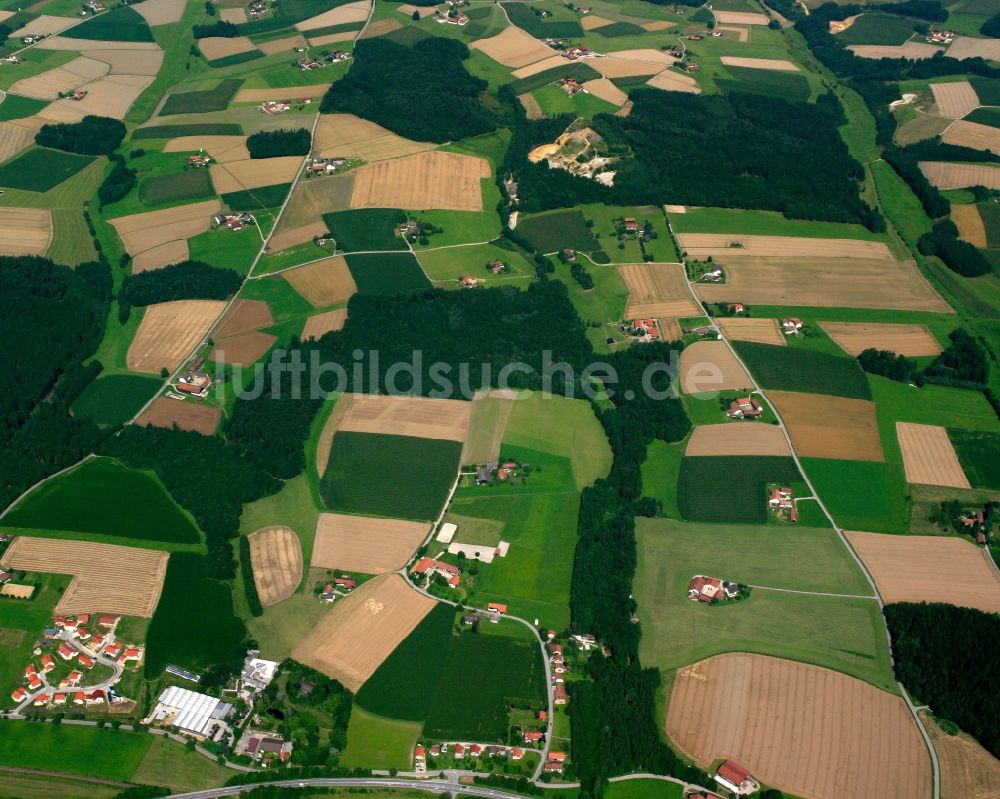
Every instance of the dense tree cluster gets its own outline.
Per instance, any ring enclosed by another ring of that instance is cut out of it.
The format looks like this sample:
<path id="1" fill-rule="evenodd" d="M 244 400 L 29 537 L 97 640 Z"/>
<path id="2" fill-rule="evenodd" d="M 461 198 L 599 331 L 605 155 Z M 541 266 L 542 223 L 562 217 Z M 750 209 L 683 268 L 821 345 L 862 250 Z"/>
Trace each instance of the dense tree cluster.
<path id="1" fill-rule="evenodd" d="M 233 270 L 215 267 L 203 262 L 190 260 L 158 269 L 143 272 L 125 277 L 118 295 L 120 319 L 127 320 L 132 307 L 141 307 L 164 302 L 188 299 L 224 300 L 234 295 L 240 288 L 242 277 Z"/>
<path id="2" fill-rule="evenodd" d="M 858 357 L 859 364 L 865 372 L 878 375 L 900 382 L 910 382 L 915 379 L 917 372 L 917 363 L 912 359 L 887 350 L 879 350 L 875 348 L 868 348 L 861 352 Z"/>
<path id="3" fill-rule="evenodd" d="M 978 384 L 986 384 L 989 376 L 989 358 L 986 350 L 977 339 L 964 329 L 959 328 L 948 334 L 951 344 L 930 364 L 924 369 L 921 375 L 922 380 L 929 382 L 947 383 L 952 382 Z"/>
<path id="4" fill-rule="evenodd" d="M 898 679 L 922 702 L 928 704 L 935 715 L 950 720 L 974 737 L 993 755 L 1000 757 L 1000 691 L 996 690 L 994 670 L 990 667 L 1000 658 L 1000 615 L 948 604 L 900 603 L 887 605 L 884 610 L 891 637 L 895 672 Z"/>
<path id="5" fill-rule="evenodd" d="M 129 168 L 122 156 L 115 154 L 110 157 L 114 166 L 102 183 L 98 191 L 98 198 L 102 209 L 106 206 L 123 199 L 137 184 L 136 170 Z"/>
<path id="6" fill-rule="evenodd" d="M 942 23 L 948 20 L 949 12 L 936 0 L 906 0 L 905 2 L 884 4 L 878 7 L 880 12 L 915 18 L 934 23 Z"/>
<path id="7" fill-rule="evenodd" d="M 921 203 L 927 215 L 933 219 L 947 215 L 950 211 L 950 203 L 935 186 L 930 183 L 919 166 L 918 159 L 915 155 L 894 147 L 887 147 L 883 154 L 884 160 L 904 179 Z"/>
<path id="8" fill-rule="evenodd" d="M 486 81 L 470 75 L 461 62 L 470 56 L 468 47 L 460 41 L 438 37 L 421 40 L 411 48 L 385 38 L 363 39 L 356 44 L 351 70 L 327 91 L 320 106 L 321 113 L 346 112 L 373 121 L 400 135 L 419 141 L 448 142 L 496 130 L 497 122 L 493 113 L 483 102 L 482 96 L 488 87 Z"/>
<path id="9" fill-rule="evenodd" d="M 311 146 L 311 136 L 309 131 L 303 128 L 293 129 L 283 129 L 256 132 L 247 138 L 246 143 L 251 159 L 262 159 L 282 156 L 305 155 L 309 153 Z"/>
<path id="10" fill-rule="evenodd" d="M 1000 14 L 996 14 L 985 21 L 979 30 L 983 35 L 996 38 L 1000 38 Z"/>
<path id="11" fill-rule="evenodd" d="M 263 609 L 257 590 L 253 570 L 250 549 L 250 544 L 248 536 L 241 536 L 239 540 L 239 559 L 243 584 L 248 607 L 252 615 L 256 617 L 262 615 Z"/>
<path id="12" fill-rule="evenodd" d="M 965 277 L 975 277 L 988 274 L 993 270 L 991 265 L 976 246 L 958 238 L 958 228 L 953 222 L 949 219 L 937 222 L 929 233 L 924 234 L 918 242 L 919 251 L 925 255 L 936 255 L 953 271 Z"/>
<path id="13" fill-rule="evenodd" d="M 117 149 L 126 135 L 125 125 L 121 121 L 108 117 L 87 115 L 79 123 L 63 123 L 43 125 L 36 135 L 35 140 L 37 144 L 73 153 L 85 155 L 109 155 Z"/>
<path id="14" fill-rule="evenodd" d="M 335 766 L 339 759 L 339 753 L 346 747 L 348 726 L 352 709 L 353 695 L 338 681 L 293 660 L 287 660 L 282 665 L 282 671 L 287 673 L 286 689 L 288 701 L 297 709 L 307 708 L 328 718 L 331 724 L 318 724 L 314 713 L 296 712 L 288 715 L 279 726 L 279 730 L 287 740 L 295 740 L 296 748 L 291 756 L 293 765 L 311 766 L 316 765 Z M 263 697 L 265 701 L 276 702 L 278 693 L 276 681 L 266 689 Z"/>
<path id="15" fill-rule="evenodd" d="M 241 36 L 238 27 L 233 23 L 219 20 L 212 24 L 201 24 L 193 26 L 193 39 L 199 39 L 215 37 L 234 38 Z"/>

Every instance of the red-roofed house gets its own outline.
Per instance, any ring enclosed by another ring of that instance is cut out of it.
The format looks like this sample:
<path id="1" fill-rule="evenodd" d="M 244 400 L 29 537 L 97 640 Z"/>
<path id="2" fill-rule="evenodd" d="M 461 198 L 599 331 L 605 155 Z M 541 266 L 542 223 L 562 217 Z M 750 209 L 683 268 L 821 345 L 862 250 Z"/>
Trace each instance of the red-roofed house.
<path id="1" fill-rule="evenodd" d="M 73 703 L 79 705 L 83 705 L 85 702 L 86 696 L 83 691 L 79 691 L 74 694 Z"/>
<path id="2" fill-rule="evenodd" d="M 478 744 L 472 744 L 469 750 L 471 757 L 479 757 L 482 753 L 482 746 Z"/>
<path id="3" fill-rule="evenodd" d="M 108 657 L 115 658 L 121 653 L 124 647 L 121 643 L 116 641 L 108 645 L 103 653 Z"/>
<path id="4" fill-rule="evenodd" d="M 12 700 L 16 702 L 20 702 L 24 700 L 27 696 L 27 692 L 22 688 L 18 686 L 11 694 Z"/>
<path id="5" fill-rule="evenodd" d="M 500 603 L 494 603 L 492 602 L 487 605 L 489 611 L 494 611 L 503 614 L 507 614 L 507 605 Z"/>
<path id="6" fill-rule="evenodd" d="M 36 673 L 33 673 L 27 676 L 27 680 L 29 688 L 34 691 L 41 687 L 42 687 L 43 683 Z"/>
<path id="7" fill-rule="evenodd" d="M 688 597 L 693 601 L 699 601 L 707 603 L 711 603 L 715 598 L 721 596 L 723 589 L 723 583 L 721 579 L 700 575 L 696 575 L 690 582 L 688 590 Z"/>
<path id="8" fill-rule="evenodd" d="M 77 651 L 64 642 L 60 642 L 57 652 L 63 659 L 68 661 L 73 659 L 77 655 Z"/>
<path id="9" fill-rule="evenodd" d="M 26 678 L 38 673 L 33 663 L 29 663 L 24 670 L 24 675 Z"/>
<path id="10" fill-rule="evenodd" d="M 36 707 L 45 706 L 51 699 L 50 695 L 42 694 L 37 696 L 34 700 L 33 705 Z"/>
<path id="11" fill-rule="evenodd" d="M 142 652 L 141 648 L 131 647 L 124 651 L 124 652 L 118 659 L 120 663 L 129 662 L 139 662 L 142 658 Z"/>
<path id="12" fill-rule="evenodd" d="M 82 641 L 87 641 L 91 639 L 94 635 L 87 629 L 82 627 L 78 627 L 76 631 L 76 636 Z"/>
<path id="13" fill-rule="evenodd" d="M 719 767 L 714 779 L 722 786 L 739 795 L 747 795 L 758 790 L 760 786 L 752 777 L 748 769 L 732 760 L 726 760 Z"/>
<path id="14" fill-rule="evenodd" d="M 50 655 L 44 655 L 41 659 L 42 669 L 43 673 L 47 673 L 51 671 L 55 668 L 55 663 L 53 659 Z"/>
<path id="15" fill-rule="evenodd" d="M 66 694 L 62 693 L 57 693 L 53 695 L 52 704 L 55 706 L 65 705 L 67 699 Z"/>
<path id="16" fill-rule="evenodd" d="M 761 405 L 750 397 L 741 397 L 730 403 L 727 413 L 731 418 L 741 419 L 746 418 L 755 418 L 759 416 L 763 413 L 763 409 Z"/>
<path id="17" fill-rule="evenodd" d="M 103 613 L 98 616 L 98 625 L 103 627 L 110 628 L 114 627 L 120 619 L 117 615 Z"/>
<path id="18" fill-rule="evenodd" d="M 547 721 L 548 715 L 546 710 L 539 710 L 537 713 L 537 717 L 539 721 Z"/>
<path id="19" fill-rule="evenodd" d="M 735 315 L 740 315 L 745 313 L 746 309 L 744 303 L 726 303 L 726 309 Z"/>
<path id="20" fill-rule="evenodd" d="M 87 669 L 92 669 L 95 663 L 93 659 L 87 656 L 81 654 L 78 659 L 79 665 Z"/>
<path id="21" fill-rule="evenodd" d="M 511 751 L 511 760 L 521 760 L 524 756 L 524 750 L 518 747 L 514 747 Z"/>
<path id="22" fill-rule="evenodd" d="M 76 619 L 78 625 L 85 624 L 89 623 L 90 619 L 90 613 L 85 613 L 83 614 L 79 614 Z"/>
<path id="23" fill-rule="evenodd" d="M 103 704 L 105 701 L 105 696 L 103 691 L 97 690 L 86 695 L 86 705 L 92 705 Z"/>
<path id="24" fill-rule="evenodd" d="M 466 749 L 464 745 L 460 743 L 456 743 L 453 750 L 454 756 L 456 760 L 465 758 Z"/>
<path id="25" fill-rule="evenodd" d="M 534 743 L 542 741 L 544 736 L 541 731 L 531 730 L 526 730 L 523 734 L 524 741 L 528 743 Z"/>
<path id="26" fill-rule="evenodd" d="M 414 754 L 415 760 L 424 760 L 426 755 L 425 749 L 421 744 L 417 744 L 415 748 Z"/>
<path id="27" fill-rule="evenodd" d="M 554 687 L 554 705 L 566 705 L 568 698 L 564 685 L 558 682 Z"/>
<path id="28" fill-rule="evenodd" d="M 357 587 L 357 582 L 355 579 L 347 577 L 339 577 L 334 579 L 334 585 L 348 591 L 352 590 Z"/>
<path id="29" fill-rule="evenodd" d="M 78 685 L 83 677 L 82 673 L 76 670 L 72 670 L 60 683 L 60 687 L 74 687 Z"/>

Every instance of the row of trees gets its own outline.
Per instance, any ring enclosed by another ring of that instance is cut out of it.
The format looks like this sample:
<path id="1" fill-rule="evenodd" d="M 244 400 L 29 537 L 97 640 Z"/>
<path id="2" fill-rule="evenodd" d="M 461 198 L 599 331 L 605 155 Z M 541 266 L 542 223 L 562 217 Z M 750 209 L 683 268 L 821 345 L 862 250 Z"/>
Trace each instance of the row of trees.
<path id="1" fill-rule="evenodd" d="M 890 351 L 870 348 L 859 354 L 858 361 L 864 371 L 901 382 L 933 383 L 980 389 L 984 388 L 989 378 L 990 359 L 987 351 L 979 340 L 962 328 L 957 328 L 949 334 L 950 345 L 923 370 L 918 369 L 917 361 Z"/>
<path id="2" fill-rule="evenodd" d="M 110 158 L 114 166 L 105 178 L 98 190 L 98 197 L 101 209 L 124 198 L 137 185 L 137 175 L 136 170 L 129 168 L 121 155 L 113 153 Z"/>
<path id="3" fill-rule="evenodd" d="M 241 536 L 239 540 L 239 558 L 244 589 L 248 607 L 252 615 L 256 617 L 263 614 L 263 608 L 258 594 L 254 577 L 249 540 L 248 536 Z"/>

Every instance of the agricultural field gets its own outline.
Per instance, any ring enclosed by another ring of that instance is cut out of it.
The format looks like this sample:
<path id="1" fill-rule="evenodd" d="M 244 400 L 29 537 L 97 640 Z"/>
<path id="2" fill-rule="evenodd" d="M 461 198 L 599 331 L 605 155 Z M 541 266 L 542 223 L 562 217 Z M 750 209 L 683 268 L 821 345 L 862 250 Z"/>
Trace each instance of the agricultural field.
<path id="1" fill-rule="evenodd" d="M 977 432 L 953 429 L 948 431 L 948 436 L 960 463 L 961 470 L 966 478 L 966 482 L 975 488 L 1000 489 L 1000 468 L 996 459 L 997 448 L 1000 444 L 1000 436 L 995 433 Z"/>
<path id="2" fill-rule="evenodd" d="M 677 485 L 678 506 L 682 518 L 691 521 L 729 523 L 763 523 L 768 519 L 766 488 L 768 483 L 794 483 L 802 479 L 791 457 L 775 456 L 759 456 L 749 457 L 716 455 L 710 456 L 694 456 L 686 455 L 681 463 Z"/>
<path id="3" fill-rule="evenodd" d="M 805 392 L 857 399 L 871 399 L 871 394 L 866 376 L 854 359 L 839 357 L 811 350 L 788 347 L 777 347 L 752 342 L 736 341 L 734 346 L 740 357 L 764 389 L 792 392 Z"/>
<path id="4" fill-rule="evenodd" d="M 115 426 L 129 419 L 142 408 L 145 404 L 160 388 L 161 382 L 157 379 L 139 375 L 107 375 L 92 382 L 74 402 L 72 408 L 75 416 L 110 426 Z"/>
<path id="5" fill-rule="evenodd" d="M 129 370 L 137 372 L 158 373 L 163 369 L 172 372 L 177 369 L 193 348 L 214 323 L 225 307 L 226 302 L 211 300 L 181 300 L 148 306 L 143 312 L 142 321 L 128 350 L 127 361 Z"/>
<path id="6" fill-rule="evenodd" d="M 46 770 L 51 766 L 51 755 L 55 750 L 62 753 L 62 769 L 76 774 L 112 780 L 127 781 L 139 766 L 154 740 L 147 734 L 122 732 L 92 727 L 44 724 L 29 725 L 18 721 L 5 720 L 0 723 L 0 764 L 13 767 Z"/>
<path id="7" fill-rule="evenodd" d="M 806 457 L 882 462 L 884 455 L 876 415 L 876 405 L 868 400 L 771 390 L 768 395 L 787 427 L 797 454 Z"/>
<path id="8" fill-rule="evenodd" d="M 411 253 L 382 252 L 378 253 L 360 254 L 356 253 L 346 256 L 346 262 L 359 293 L 373 295 L 391 295 L 418 291 L 430 287 L 430 282 L 424 274 L 415 256 Z"/>
<path id="9" fill-rule="evenodd" d="M 967 733 L 945 731 L 927 711 L 921 711 L 920 717 L 934 747 L 939 762 L 942 797 L 976 796 L 985 799 L 995 799 L 1000 793 L 997 788 L 1000 783 L 1000 762 Z"/>
<path id="10" fill-rule="evenodd" d="M 311 562 L 311 567 L 366 574 L 381 574 L 403 568 L 427 536 L 430 528 L 425 523 L 383 518 L 329 513 L 322 513 L 319 518 Z"/>
<path id="11" fill-rule="evenodd" d="M 262 606 L 266 607 L 277 603 L 289 597 L 297 588 L 302 578 L 303 570 L 303 562 L 301 545 L 297 535 L 291 528 L 284 526 L 272 526 L 254 532 L 248 537 L 254 582 Z"/>
<path id="12" fill-rule="evenodd" d="M 406 771 L 412 767 L 412 753 L 421 733 L 421 724 L 384 718 L 368 712 L 356 704 L 352 708 L 347 744 L 340 761 L 342 765 L 349 768 L 356 767 L 370 768 L 375 766 Z"/>
<path id="13" fill-rule="evenodd" d="M 170 429 L 176 426 L 179 430 L 193 431 L 208 436 L 212 435 L 218 427 L 222 417 L 222 409 L 217 406 L 204 404 L 189 400 L 180 401 L 165 397 L 158 397 L 135 420 L 136 425 L 160 427 Z"/>
<path id="14" fill-rule="evenodd" d="M 781 429 L 776 426 L 762 423 L 752 423 L 701 425 L 695 427 L 688 441 L 685 453 L 688 456 L 790 456 L 789 446 Z"/>
<path id="15" fill-rule="evenodd" d="M 94 161 L 93 157 L 73 154 L 41 147 L 33 147 L 12 160 L 0 166 L 0 186 L 40 193 L 46 192 L 82 171 Z"/>
<path id="16" fill-rule="evenodd" d="M 680 359 L 680 373 L 681 387 L 685 394 L 696 396 L 721 391 L 753 388 L 753 380 L 723 341 L 698 341 L 683 350 Z"/>
<path id="17" fill-rule="evenodd" d="M 917 424 L 905 422 L 896 422 L 896 433 L 902 455 L 907 482 L 967 489 L 971 487 L 968 479 L 963 471 L 946 429 L 938 426 Z"/>

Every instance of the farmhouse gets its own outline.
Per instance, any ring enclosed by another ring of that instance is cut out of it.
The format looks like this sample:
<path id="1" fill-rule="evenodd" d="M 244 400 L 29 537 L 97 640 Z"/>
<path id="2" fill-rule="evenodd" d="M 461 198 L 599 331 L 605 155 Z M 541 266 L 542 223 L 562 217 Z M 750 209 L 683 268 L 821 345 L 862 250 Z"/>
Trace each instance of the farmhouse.
<path id="1" fill-rule="evenodd" d="M 742 315 L 746 313 L 746 306 L 742 303 L 728 303 L 724 305 L 726 310 L 733 315 Z"/>
<path id="2" fill-rule="evenodd" d="M 567 48 L 561 52 L 562 56 L 570 60 L 575 60 L 595 56 L 596 53 L 583 46 L 578 45 Z"/>
<path id="3" fill-rule="evenodd" d="M 785 486 L 780 487 L 772 487 L 769 492 L 768 505 L 778 518 L 792 522 L 797 522 L 797 511 L 791 489 Z"/>
<path id="4" fill-rule="evenodd" d="M 460 570 L 454 565 L 435 560 L 428 557 L 424 557 L 416 562 L 410 573 L 417 576 L 426 577 L 428 581 L 434 574 L 442 575 L 451 587 L 457 588 L 460 583 Z"/>
<path id="5" fill-rule="evenodd" d="M 344 591 L 353 591 L 357 586 L 357 581 L 353 578 L 342 576 L 334 579 L 334 585 Z"/>
<path id="6" fill-rule="evenodd" d="M 655 319 L 639 319 L 632 322 L 632 330 L 634 334 L 640 337 L 640 341 L 644 343 L 654 341 L 660 341 L 660 333 L 658 324 Z"/>
<path id="7" fill-rule="evenodd" d="M 574 78 L 568 77 L 563 79 L 559 83 L 560 86 L 567 95 L 572 96 L 585 91 L 584 87 Z"/>
<path id="8" fill-rule="evenodd" d="M 323 65 L 317 60 L 307 55 L 300 58 L 296 62 L 299 69 L 305 71 L 319 68 Z"/>
<path id="9" fill-rule="evenodd" d="M 803 329 L 803 324 L 801 320 L 795 317 L 782 319 L 780 323 L 782 331 L 785 335 L 796 335 Z"/>
<path id="10" fill-rule="evenodd" d="M 747 769 L 734 761 L 726 760 L 720 765 L 714 778 L 722 786 L 740 796 L 752 794 L 760 789 L 759 785 L 753 778 Z"/>
<path id="11" fill-rule="evenodd" d="M 452 10 L 446 13 L 439 11 L 435 12 L 435 21 L 439 23 L 453 24 L 463 26 L 467 24 L 469 20 L 468 16 L 461 12 L 456 12 L 453 7 Z"/>
<path id="12" fill-rule="evenodd" d="M 259 107 L 262 112 L 271 116 L 275 116 L 290 110 L 290 104 L 280 101 L 266 101 Z"/>
<path id="13" fill-rule="evenodd" d="M 206 396 L 213 382 L 211 378 L 207 373 L 200 371 L 192 371 L 179 378 L 176 388 L 180 392 L 202 398 Z"/>
<path id="14" fill-rule="evenodd" d="M 470 289 L 478 287 L 479 283 L 479 279 L 473 276 L 465 276 L 460 279 L 460 284 L 462 288 L 466 289 Z"/>
<path id="15" fill-rule="evenodd" d="M 260 659 L 258 650 L 249 650 L 245 659 L 243 668 L 240 677 L 240 691 L 253 695 L 260 693 L 268 686 L 277 674 L 280 664 L 275 661 Z"/>
<path id="16" fill-rule="evenodd" d="M 246 226 L 254 223 L 254 218 L 251 214 L 244 212 L 223 212 L 212 217 L 212 224 L 215 229 L 226 227 L 224 228 L 234 231 L 240 231 Z"/>
<path id="17" fill-rule="evenodd" d="M 185 162 L 187 167 L 194 168 L 198 168 L 205 167 L 211 164 L 213 160 L 211 157 L 203 153 L 199 153 L 188 157 Z"/>
<path id="18" fill-rule="evenodd" d="M 260 732 L 253 732 L 248 736 L 244 736 L 245 744 L 245 754 L 256 761 L 277 759 L 281 761 L 286 761 L 290 759 L 293 746 L 292 742 L 286 741 L 279 735 Z"/>
<path id="19" fill-rule="evenodd" d="M 723 594 L 723 581 L 717 578 L 700 575 L 696 575 L 691 581 L 688 588 L 688 596 L 692 601 L 710 603 Z"/>
<path id="20" fill-rule="evenodd" d="M 757 419 L 763 412 L 762 406 L 751 397 L 739 397 L 730 404 L 726 414 L 731 418 L 738 419 Z"/>
<path id="21" fill-rule="evenodd" d="M 224 720 L 232 710 L 232 706 L 222 702 L 217 698 L 174 686 L 170 686 L 161 693 L 153 712 L 142 722 L 146 724 L 155 723 L 174 728 L 197 738 L 204 738 L 214 734 L 217 727 L 220 731 L 225 725 Z"/>

